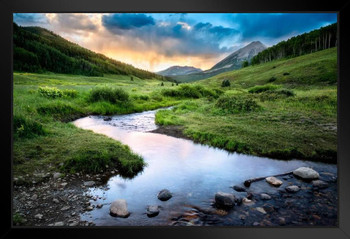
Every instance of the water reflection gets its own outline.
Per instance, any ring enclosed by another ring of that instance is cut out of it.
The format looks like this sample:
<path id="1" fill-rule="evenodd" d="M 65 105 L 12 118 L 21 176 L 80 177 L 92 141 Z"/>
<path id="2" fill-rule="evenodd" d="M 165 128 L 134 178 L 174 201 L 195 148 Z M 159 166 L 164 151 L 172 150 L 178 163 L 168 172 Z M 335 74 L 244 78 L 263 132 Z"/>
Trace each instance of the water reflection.
<path id="1" fill-rule="evenodd" d="M 142 155 L 147 164 L 144 170 L 132 179 L 124 179 L 118 175 L 109 179 L 107 185 L 109 189 L 107 190 L 97 188 L 91 189 L 91 194 L 102 196 L 94 203 L 106 205 L 101 209 L 97 209 L 82 215 L 83 219 L 93 220 L 96 225 L 165 225 L 174 211 L 184 210 L 184 205 L 197 205 L 201 207 L 210 207 L 211 200 L 217 191 L 233 192 L 229 187 L 238 184 L 249 178 L 265 176 L 287 172 L 301 166 L 310 166 L 316 168 L 320 171 L 336 172 L 336 166 L 318 163 L 295 160 L 285 161 L 232 153 L 222 150 L 194 143 L 188 140 L 147 132 L 157 128 L 154 122 L 155 110 L 136 114 L 112 117 L 111 121 L 105 121 L 103 117 L 93 116 L 80 119 L 73 123 L 78 127 L 94 131 L 120 141 L 128 145 L 136 153 Z M 126 219 L 112 218 L 108 212 L 110 202 L 120 198 L 126 199 L 131 216 Z M 146 209 L 147 205 L 160 205 L 164 208 L 156 218 L 149 218 L 144 214 Z M 168 189 L 175 195 L 168 201 L 162 202 L 157 199 L 158 192 L 164 188 Z M 268 191 L 268 188 L 262 190 Z"/>

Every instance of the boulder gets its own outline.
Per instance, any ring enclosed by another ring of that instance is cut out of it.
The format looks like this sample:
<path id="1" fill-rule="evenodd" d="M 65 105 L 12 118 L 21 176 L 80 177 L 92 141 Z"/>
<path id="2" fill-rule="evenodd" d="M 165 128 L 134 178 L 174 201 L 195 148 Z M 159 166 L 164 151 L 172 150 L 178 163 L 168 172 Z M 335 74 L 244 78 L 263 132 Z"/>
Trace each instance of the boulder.
<path id="1" fill-rule="evenodd" d="M 299 191 L 300 189 L 300 187 L 295 185 L 291 185 L 293 186 L 288 186 L 285 188 L 287 192 L 294 193 Z"/>
<path id="2" fill-rule="evenodd" d="M 146 213 L 148 217 L 154 217 L 158 215 L 160 211 L 159 210 L 159 206 L 157 205 L 152 205 L 147 207 L 147 211 Z"/>
<path id="3" fill-rule="evenodd" d="M 318 179 L 320 174 L 311 168 L 307 167 L 301 167 L 293 171 L 293 174 L 303 179 L 308 180 Z"/>
<path id="4" fill-rule="evenodd" d="M 233 207 L 235 203 L 235 196 L 233 194 L 221 192 L 219 192 L 215 194 L 215 202 L 218 207 Z"/>
<path id="5" fill-rule="evenodd" d="M 283 182 L 275 177 L 267 177 L 265 180 L 270 184 L 274 186 L 278 187 L 283 184 Z"/>
<path id="6" fill-rule="evenodd" d="M 165 201 L 169 200 L 172 196 L 172 195 L 169 190 L 165 189 L 161 190 L 158 194 L 158 196 L 157 196 L 159 200 L 164 201 Z"/>
<path id="7" fill-rule="evenodd" d="M 120 199 L 113 202 L 112 203 L 110 207 L 110 214 L 113 216 L 125 218 L 129 216 L 130 214 L 127 208 L 127 204 L 126 200 L 122 199 Z"/>

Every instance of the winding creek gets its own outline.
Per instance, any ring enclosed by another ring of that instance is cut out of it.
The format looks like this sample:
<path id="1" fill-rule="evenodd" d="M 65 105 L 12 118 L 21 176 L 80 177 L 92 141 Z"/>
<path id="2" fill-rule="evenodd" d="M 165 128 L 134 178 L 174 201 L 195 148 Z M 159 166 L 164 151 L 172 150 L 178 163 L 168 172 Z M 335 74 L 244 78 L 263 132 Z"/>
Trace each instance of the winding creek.
<path id="1" fill-rule="evenodd" d="M 82 219 L 93 221 L 98 226 L 108 226 L 121 225 L 126 226 L 169 225 L 172 218 L 194 208 L 190 205 L 207 209 L 211 208 L 215 193 L 219 191 L 233 193 L 232 185 L 241 185 L 246 179 L 273 175 L 290 171 L 302 166 L 309 166 L 320 172 L 329 172 L 336 175 L 337 171 L 336 165 L 296 160 L 285 161 L 227 152 L 223 150 L 195 143 L 189 140 L 148 132 L 157 128 L 154 121 L 156 110 L 133 114 L 112 116 L 107 122 L 106 117 L 98 116 L 91 116 L 79 119 L 73 122 L 77 127 L 105 135 L 126 144 L 136 153 L 142 156 L 147 164 L 143 171 L 131 179 L 125 179 L 117 175 L 110 178 L 104 187 L 93 187 L 89 189 L 89 194 L 98 196 L 98 200 L 91 202 L 95 205 L 102 204 L 103 208 L 96 208 L 81 215 Z M 127 218 L 110 217 L 109 210 L 110 203 L 117 199 L 126 199 L 131 215 Z M 158 216 L 150 218 L 145 214 L 147 205 L 160 205 L 161 209 Z M 173 197 L 167 201 L 160 201 L 157 197 L 158 192 L 165 188 L 173 192 Z M 266 183 L 262 183 L 258 186 L 251 188 L 259 192 L 271 193 L 275 189 Z"/>

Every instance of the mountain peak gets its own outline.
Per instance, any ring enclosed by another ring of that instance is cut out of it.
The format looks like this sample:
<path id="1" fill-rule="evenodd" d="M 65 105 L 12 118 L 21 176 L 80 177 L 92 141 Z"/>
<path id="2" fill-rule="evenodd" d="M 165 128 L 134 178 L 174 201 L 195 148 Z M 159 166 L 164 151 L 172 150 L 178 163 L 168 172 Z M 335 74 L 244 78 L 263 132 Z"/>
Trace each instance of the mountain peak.
<path id="1" fill-rule="evenodd" d="M 157 72 L 156 73 L 160 75 L 167 76 L 185 75 L 195 73 L 202 72 L 202 70 L 198 68 L 196 68 L 192 66 L 181 66 L 175 65 L 177 66 L 172 66 L 164 70 Z"/>
<path id="2" fill-rule="evenodd" d="M 252 42 L 234 52 L 212 67 L 209 71 L 224 70 L 230 70 L 237 69 L 241 68 L 243 61 L 249 61 L 256 55 L 260 52 L 266 49 L 265 45 L 259 41 L 252 41 Z"/>

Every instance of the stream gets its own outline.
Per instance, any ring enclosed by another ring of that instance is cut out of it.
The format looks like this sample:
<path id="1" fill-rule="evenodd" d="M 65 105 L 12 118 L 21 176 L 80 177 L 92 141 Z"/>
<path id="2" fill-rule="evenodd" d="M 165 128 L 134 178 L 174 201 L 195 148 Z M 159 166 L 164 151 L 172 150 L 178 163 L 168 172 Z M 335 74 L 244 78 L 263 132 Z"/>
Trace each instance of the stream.
<path id="1" fill-rule="evenodd" d="M 233 193 L 232 185 L 241 185 L 246 179 L 273 175 L 288 172 L 302 166 L 312 167 L 319 172 L 328 172 L 337 175 L 337 165 L 328 164 L 298 160 L 278 160 L 262 157 L 227 152 L 227 151 L 195 143 L 190 140 L 172 137 L 166 135 L 148 132 L 158 128 L 155 122 L 155 110 L 138 113 L 112 116 L 110 120 L 105 116 L 90 116 L 79 119 L 73 122 L 77 127 L 105 135 L 126 144 L 136 153 L 142 156 L 147 164 L 143 171 L 131 179 L 125 179 L 118 175 L 110 177 L 104 187 L 89 187 L 89 194 L 99 197 L 96 201 L 92 201 L 92 205 L 102 204 L 103 208 L 96 208 L 81 215 L 82 220 L 93 221 L 96 226 L 151 226 L 158 225 L 165 226 L 171 224 L 171 219 L 193 208 L 191 205 L 207 209 L 211 209 L 215 194 L 219 191 Z M 112 217 L 109 213 L 109 204 L 118 199 L 126 199 L 130 214 L 129 218 Z M 158 205 L 162 208 L 158 216 L 150 218 L 145 214 L 148 205 Z M 167 189 L 174 195 L 169 201 L 160 201 L 157 197 L 158 192 L 163 189 Z M 266 183 L 253 190 L 268 193 L 275 189 Z"/>

